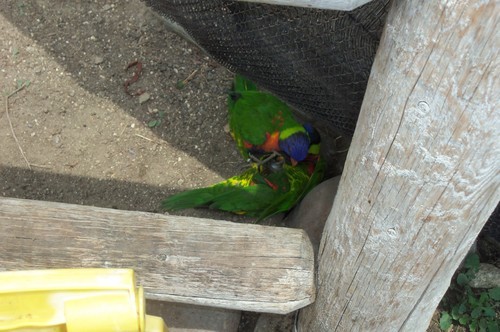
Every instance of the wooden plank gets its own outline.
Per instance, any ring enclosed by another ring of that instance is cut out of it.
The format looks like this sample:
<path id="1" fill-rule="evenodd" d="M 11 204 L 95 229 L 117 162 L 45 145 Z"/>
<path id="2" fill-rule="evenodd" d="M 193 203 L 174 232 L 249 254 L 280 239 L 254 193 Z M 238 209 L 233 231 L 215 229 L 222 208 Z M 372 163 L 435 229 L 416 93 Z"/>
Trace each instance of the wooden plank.
<path id="1" fill-rule="evenodd" d="M 349 11 L 361 6 L 373 0 L 238 0 L 241 1 L 259 3 L 263 3 L 276 5 L 280 5 L 312 8 L 321 9 L 339 10 L 344 11 Z"/>
<path id="2" fill-rule="evenodd" d="M 359 120 L 334 204 L 325 228 L 319 252 L 318 291 L 316 303 L 302 310 L 299 316 L 299 331 L 425 331 L 436 307 L 449 285 L 451 277 L 500 199 L 500 50 L 498 1 L 446 1 L 400 0 L 394 1 L 372 70 Z"/>
<path id="3" fill-rule="evenodd" d="M 0 198 L 0 269 L 5 270 L 87 267 L 133 268 L 149 299 L 161 300 L 260 312 L 287 313 L 311 303 L 315 297 L 314 278 L 314 260 L 312 246 L 306 234 L 301 230 L 183 217 L 131 211 L 125 211 L 59 203 L 5 198 Z"/>

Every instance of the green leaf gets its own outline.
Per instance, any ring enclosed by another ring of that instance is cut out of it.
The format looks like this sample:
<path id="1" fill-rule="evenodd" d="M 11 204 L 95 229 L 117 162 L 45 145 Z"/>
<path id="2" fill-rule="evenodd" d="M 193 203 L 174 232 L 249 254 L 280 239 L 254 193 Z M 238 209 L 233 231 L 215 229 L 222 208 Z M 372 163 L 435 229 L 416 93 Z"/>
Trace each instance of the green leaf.
<path id="1" fill-rule="evenodd" d="M 477 321 L 473 320 L 475 321 L 470 321 L 472 322 L 468 325 L 470 330 L 471 331 L 476 331 L 477 329 L 478 324 Z"/>
<path id="2" fill-rule="evenodd" d="M 496 287 L 494 288 L 493 288 L 488 291 L 490 298 L 496 301 L 500 301 L 500 287 Z"/>
<path id="3" fill-rule="evenodd" d="M 184 88 L 185 87 L 185 83 L 181 80 L 179 80 L 178 82 L 177 80 L 176 86 L 177 90 L 178 88 L 179 90 Z"/>
<path id="4" fill-rule="evenodd" d="M 487 292 L 483 292 L 480 294 L 479 303 L 480 305 L 484 305 L 488 300 L 489 302 L 489 296 Z"/>
<path id="5" fill-rule="evenodd" d="M 441 330 L 446 331 L 450 328 L 452 324 L 451 317 L 448 313 L 449 312 L 443 311 L 445 312 L 442 312 L 439 323 Z"/>
<path id="6" fill-rule="evenodd" d="M 488 321 L 487 331 L 490 332 L 499 332 L 500 328 L 499 327 L 499 322 L 494 320 L 493 320 Z"/>
<path id="7" fill-rule="evenodd" d="M 469 282 L 469 280 L 466 274 L 465 273 L 461 273 L 457 276 L 457 280 L 456 280 L 458 285 L 463 286 L 467 285 Z"/>
<path id="8" fill-rule="evenodd" d="M 479 257 L 476 253 L 472 253 L 467 256 L 464 263 L 464 267 L 468 269 L 471 269 L 475 271 L 479 268 L 480 260 L 479 262 Z"/>
<path id="9" fill-rule="evenodd" d="M 486 318 L 481 318 L 479 321 L 479 328 L 480 332 L 486 332 L 487 330 L 487 322 Z"/>
<path id="10" fill-rule="evenodd" d="M 454 307 L 453 305 L 451 312 L 451 316 L 453 319 L 458 320 L 461 315 L 460 310 L 460 306 L 455 305 Z"/>
<path id="11" fill-rule="evenodd" d="M 477 307 L 473 309 L 471 313 L 471 317 L 472 319 L 476 319 L 481 316 L 482 312 L 482 307 Z"/>
<path id="12" fill-rule="evenodd" d="M 17 82 L 17 88 L 19 89 L 24 85 L 25 88 L 29 87 L 30 83 L 31 83 L 30 80 L 26 80 L 18 79 Z"/>
<path id="13" fill-rule="evenodd" d="M 483 308 L 484 310 L 483 315 L 487 317 L 495 317 L 496 315 L 496 314 L 495 310 L 491 307 L 485 307 Z"/>
<path id="14" fill-rule="evenodd" d="M 478 304 L 478 300 L 473 294 L 469 294 L 468 297 L 468 302 L 472 307 L 476 307 Z"/>
<path id="15" fill-rule="evenodd" d="M 465 313 L 467 311 L 467 307 L 465 303 L 461 303 L 459 307 L 458 308 L 458 313 L 461 314 Z"/>
<path id="16" fill-rule="evenodd" d="M 461 316 L 458 320 L 458 322 L 462 325 L 467 325 L 470 320 L 470 319 L 469 315 L 465 315 Z"/>
<path id="17" fill-rule="evenodd" d="M 148 127 L 151 128 L 157 127 L 157 126 L 161 124 L 161 120 L 152 120 L 148 122 Z"/>

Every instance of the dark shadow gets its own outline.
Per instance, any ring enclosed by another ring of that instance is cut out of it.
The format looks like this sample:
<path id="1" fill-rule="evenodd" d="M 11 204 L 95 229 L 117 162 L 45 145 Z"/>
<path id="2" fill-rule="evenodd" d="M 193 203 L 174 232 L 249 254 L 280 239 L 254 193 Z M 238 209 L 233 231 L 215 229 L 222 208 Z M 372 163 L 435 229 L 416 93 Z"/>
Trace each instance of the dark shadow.
<path id="1" fill-rule="evenodd" d="M 146 300 L 146 312 L 150 315 L 162 317 L 169 328 L 177 328 L 185 330 L 224 331 L 228 331 L 228 326 L 237 327 L 240 316 L 238 311 L 209 307 L 159 301 L 151 300 Z"/>
<path id="2" fill-rule="evenodd" d="M 159 116 L 151 113 L 152 108 L 163 113 L 161 125 L 151 129 L 156 136 L 196 158 L 205 165 L 225 177 L 234 175 L 234 171 L 220 166 L 220 161 L 230 157 L 224 155 L 229 143 L 224 128 L 226 122 L 226 96 L 232 76 L 226 69 L 217 65 L 194 46 L 174 34 L 167 31 L 163 22 L 159 19 L 140 1 L 120 2 L 116 4 L 88 1 L 62 1 L 5 0 L 0 3 L 0 14 L 12 23 L 20 31 L 54 58 L 71 76 L 79 85 L 97 97 L 104 98 L 113 102 L 126 112 L 146 125 Z M 124 82 L 132 77 L 133 69 L 125 70 L 128 64 L 135 60 L 142 61 L 143 70 L 138 82 L 130 85 L 131 92 L 142 89 L 151 94 L 151 100 L 139 105 L 138 97 L 125 94 Z M 192 80 L 182 89 L 176 88 L 176 82 L 188 77 L 194 70 L 198 70 Z M 219 158 L 213 163 L 214 155 Z"/>
<path id="3" fill-rule="evenodd" d="M 173 193 L 172 189 L 144 184 L 114 180 L 72 176 L 21 168 L 0 166 L 0 196 L 45 201 L 50 201 L 118 209 L 161 213 L 160 203 L 163 198 Z M 248 220 L 243 217 L 218 211 L 206 209 L 187 209 L 189 210 L 176 212 L 175 215 L 186 215 L 197 217 L 236 221 Z"/>

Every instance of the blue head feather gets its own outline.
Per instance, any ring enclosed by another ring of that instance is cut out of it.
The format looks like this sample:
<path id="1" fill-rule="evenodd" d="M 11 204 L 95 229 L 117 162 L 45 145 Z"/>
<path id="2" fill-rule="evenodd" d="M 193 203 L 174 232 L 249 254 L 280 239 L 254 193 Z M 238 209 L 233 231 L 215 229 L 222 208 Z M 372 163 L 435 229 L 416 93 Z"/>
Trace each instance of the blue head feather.
<path id="1" fill-rule="evenodd" d="M 310 144 L 316 144 L 320 143 L 321 140 L 319 132 L 309 123 L 304 123 L 306 124 L 303 124 L 304 129 L 306 130 L 309 136 L 310 140 Z"/>
<path id="2" fill-rule="evenodd" d="M 303 160 L 307 157 L 310 144 L 310 140 L 308 134 L 304 132 L 297 132 L 284 139 L 279 141 L 279 146 L 281 151 L 285 152 L 288 156 L 299 162 Z"/>

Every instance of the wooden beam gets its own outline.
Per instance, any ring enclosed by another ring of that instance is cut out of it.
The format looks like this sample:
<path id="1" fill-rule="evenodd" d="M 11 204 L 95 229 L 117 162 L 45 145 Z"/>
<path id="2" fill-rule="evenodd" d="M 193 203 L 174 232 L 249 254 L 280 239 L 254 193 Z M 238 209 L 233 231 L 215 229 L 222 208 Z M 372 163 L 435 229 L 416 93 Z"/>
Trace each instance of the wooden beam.
<path id="1" fill-rule="evenodd" d="M 306 234 L 301 230 L 157 214 L 131 211 L 125 211 L 59 203 L 5 198 L 0 198 L 0 269 L 7 270 L 88 267 L 133 268 L 149 299 L 153 299 L 243 310 L 284 314 L 309 304 L 314 300 L 314 260 L 312 246 Z"/>
<path id="2" fill-rule="evenodd" d="M 239 0 L 239 1 L 259 3 L 263 3 L 276 5 L 280 5 L 302 7 L 321 9 L 339 10 L 344 11 L 349 11 L 361 6 L 373 0 Z"/>
<path id="3" fill-rule="evenodd" d="M 372 70 L 358 123 L 334 204 L 325 228 L 319 252 L 318 293 L 316 302 L 299 313 L 299 331 L 425 331 L 435 309 L 448 287 L 451 277 L 500 199 L 500 39 L 498 34 L 499 20 L 497 1 L 446 1 L 401 0 L 393 2 Z"/>

